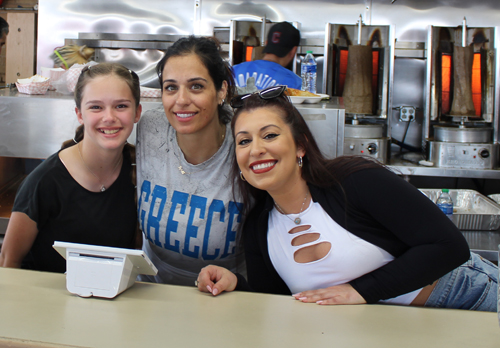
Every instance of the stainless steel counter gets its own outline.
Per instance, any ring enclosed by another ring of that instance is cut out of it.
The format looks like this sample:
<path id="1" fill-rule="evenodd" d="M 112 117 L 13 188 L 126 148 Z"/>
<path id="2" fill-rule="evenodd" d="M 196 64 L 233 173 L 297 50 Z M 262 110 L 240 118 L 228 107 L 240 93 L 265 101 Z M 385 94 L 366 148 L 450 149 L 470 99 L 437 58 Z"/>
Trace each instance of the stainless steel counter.
<path id="1" fill-rule="evenodd" d="M 486 259 L 495 263 L 499 263 L 498 256 L 498 250 L 500 243 L 500 230 L 495 231 L 461 231 L 467 241 L 470 249 L 474 252 L 480 255 Z"/>
<path id="2" fill-rule="evenodd" d="M 32 158 L 46 158 L 60 149 L 62 143 L 66 140 L 73 138 L 75 130 L 79 125 L 75 112 L 75 104 L 72 95 L 65 95 L 51 91 L 44 95 L 29 95 L 18 93 L 16 89 L 0 89 L 0 156 L 9 157 Z M 160 99 L 146 98 L 142 102 L 144 111 L 157 106 L 161 103 Z M 135 130 L 129 138 L 129 142 L 135 143 Z"/>
<path id="3" fill-rule="evenodd" d="M 79 124 L 75 114 L 75 105 L 72 95 L 65 95 L 52 91 L 44 95 L 27 95 L 18 93 L 15 89 L 0 89 L 0 156 L 9 157 L 34 158 L 46 158 L 57 151 L 65 140 L 73 138 L 75 130 Z M 324 154 L 332 158 L 342 154 L 343 148 L 343 137 L 345 118 L 345 114 L 340 105 L 338 98 L 333 98 L 330 102 L 318 104 L 304 104 L 296 106 L 303 115 Z M 143 112 L 161 106 L 161 98 L 141 98 Z M 130 143 L 135 143 L 135 130 L 129 139 Z"/>
<path id="4" fill-rule="evenodd" d="M 398 174 L 413 176 L 426 176 L 445 177 L 468 178 L 491 179 L 500 179 L 500 169 L 476 169 L 454 168 L 449 168 L 429 167 L 393 159 L 388 167 Z"/>

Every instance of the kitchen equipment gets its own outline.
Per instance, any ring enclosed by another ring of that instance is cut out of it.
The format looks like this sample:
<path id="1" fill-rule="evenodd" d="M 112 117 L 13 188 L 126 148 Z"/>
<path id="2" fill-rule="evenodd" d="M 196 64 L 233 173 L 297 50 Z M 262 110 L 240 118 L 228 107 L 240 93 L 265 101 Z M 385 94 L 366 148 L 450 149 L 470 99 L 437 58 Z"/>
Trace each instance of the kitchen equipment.
<path id="1" fill-rule="evenodd" d="M 428 53 L 427 72 L 430 77 L 426 87 L 427 105 L 424 113 L 423 132 L 424 144 L 428 160 L 438 167 L 451 168 L 492 169 L 498 167 L 498 113 L 495 109 L 495 88 L 498 89 L 496 55 L 494 44 L 496 28 L 467 27 L 465 17 L 462 25 L 455 27 L 446 27 L 430 26 L 428 34 Z"/>
<path id="2" fill-rule="evenodd" d="M 345 124 L 344 141 L 344 155 L 367 155 L 373 157 L 382 162 L 386 161 L 388 157 L 389 145 L 389 139 L 383 135 L 384 131 L 383 125 L 377 124 Z"/>
<path id="3" fill-rule="evenodd" d="M 392 112 L 392 93 L 394 62 L 394 25 L 364 25 L 361 15 L 357 24 L 340 24 L 328 23 L 326 27 L 325 40 L 325 68 L 323 72 L 323 88 L 329 95 L 343 97 L 346 110 L 346 121 L 344 143 L 344 155 L 367 155 L 375 158 L 383 163 L 387 163 L 389 159 L 390 143 L 390 120 Z M 355 54 L 355 58 L 349 59 L 350 54 Z M 367 93 L 358 93 L 368 88 Z"/>
<path id="4" fill-rule="evenodd" d="M 471 143 L 488 143 L 492 141 L 492 134 L 493 128 L 489 127 L 476 127 L 472 126 L 470 127 L 453 125 L 449 126 L 441 125 L 434 125 L 434 141 L 448 142 Z"/>
<path id="5" fill-rule="evenodd" d="M 451 219 L 460 230 L 498 230 L 500 227 L 500 205 L 494 202 L 478 192 L 473 190 L 459 189 L 450 189 L 449 192 L 454 204 L 453 215 Z M 442 189 L 420 189 L 420 191 L 435 203 Z"/>

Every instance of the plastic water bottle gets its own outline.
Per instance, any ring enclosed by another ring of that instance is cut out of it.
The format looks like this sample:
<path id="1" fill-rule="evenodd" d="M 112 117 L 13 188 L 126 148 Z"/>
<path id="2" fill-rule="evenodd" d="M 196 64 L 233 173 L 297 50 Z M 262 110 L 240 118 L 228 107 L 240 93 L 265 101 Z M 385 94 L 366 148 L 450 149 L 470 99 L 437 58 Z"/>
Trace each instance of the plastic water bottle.
<path id="1" fill-rule="evenodd" d="M 448 189 L 442 189 L 442 191 L 438 198 L 436 202 L 437 206 L 451 219 L 451 218 L 453 214 L 453 202 Z"/>
<path id="2" fill-rule="evenodd" d="M 311 51 L 307 51 L 305 58 L 301 61 L 301 71 L 302 85 L 301 87 L 302 91 L 307 91 L 316 94 L 316 90 L 317 68 L 317 64 Z"/>

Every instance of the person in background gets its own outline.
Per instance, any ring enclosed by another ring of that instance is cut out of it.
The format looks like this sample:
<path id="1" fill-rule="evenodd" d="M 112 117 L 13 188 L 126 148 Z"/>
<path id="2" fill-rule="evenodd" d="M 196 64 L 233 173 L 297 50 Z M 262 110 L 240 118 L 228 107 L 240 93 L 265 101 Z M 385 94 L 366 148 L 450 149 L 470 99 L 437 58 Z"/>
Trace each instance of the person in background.
<path id="1" fill-rule="evenodd" d="M 271 86 L 280 85 L 285 85 L 291 88 L 297 89 L 301 89 L 302 82 L 301 78 L 292 71 L 286 68 L 294 59 L 298 47 L 300 43 L 300 31 L 288 22 L 281 22 L 272 26 L 269 31 L 266 45 L 263 52 L 265 53 L 262 59 L 238 64 L 233 66 L 233 70 L 237 87 L 246 87 L 248 77 L 254 77 L 255 81 L 255 87 L 260 90 Z"/>
<path id="2" fill-rule="evenodd" d="M 2 47 L 5 45 L 7 36 L 9 32 L 9 26 L 7 22 L 4 18 L 0 17 L 0 54 L 2 50 Z"/>
<path id="3" fill-rule="evenodd" d="M 77 83 L 74 95 L 76 106 L 75 111 L 79 124 L 75 138 L 64 143 L 62 149 L 45 160 L 28 175 L 18 190 L 0 254 L 0 267 L 20 267 L 43 271 L 66 272 L 66 262 L 52 247 L 54 241 L 59 241 L 127 248 L 139 247 L 140 235 L 137 226 L 137 217 L 135 187 L 134 150 L 127 140 L 141 114 L 139 78 L 136 73 L 116 63 L 103 63 L 83 69 Z"/>
<path id="4" fill-rule="evenodd" d="M 291 294 L 299 301 L 324 305 L 376 303 L 493 311 L 497 309 L 498 267 L 470 251 L 464 237 L 450 219 L 442 213 L 438 207 L 417 189 L 375 161 L 356 156 L 349 156 L 328 160 L 323 157 L 307 125 L 295 107 L 283 95 L 284 85 L 235 99 L 231 104 L 237 108 L 232 124 L 236 147 L 233 176 L 240 178 L 237 188 L 245 198 L 245 212 L 249 211 L 243 230 L 244 247 L 247 261 L 248 282 L 242 277 L 216 266 L 208 266 L 201 271 L 198 280 L 198 289 L 217 295 L 223 291 L 244 290 L 278 294 Z"/>
<path id="5" fill-rule="evenodd" d="M 158 269 L 158 274 L 153 277 L 141 275 L 140 280 L 162 283 L 193 286 L 201 268 L 211 263 L 225 267 L 234 271 L 244 269 L 244 257 L 239 246 L 240 202 L 239 196 L 233 199 L 230 171 L 234 148 L 234 143 L 229 124 L 232 113 L 230 108 L 225 105 L 225 99 L 232 97 L 234 85 L 229 65 L 221 58 L 219 45 L 211 38 L 190 36 L 177 41 L 168 49 L 156 68 L 162 89 L 162 107 L 145 112 L 138 125 L 137 147 L 138 173 L 138 208 L 140 225 L 144 236 L 143 249 Z"/>

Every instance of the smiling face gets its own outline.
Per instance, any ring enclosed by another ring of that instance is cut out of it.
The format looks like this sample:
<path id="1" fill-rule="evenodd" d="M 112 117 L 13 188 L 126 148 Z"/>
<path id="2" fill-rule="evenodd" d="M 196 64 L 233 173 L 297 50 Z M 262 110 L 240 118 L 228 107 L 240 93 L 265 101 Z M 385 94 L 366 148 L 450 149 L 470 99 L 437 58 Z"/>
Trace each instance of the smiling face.
<path id="1" fill-rule="evenodd" d="M 84 125 L 85 132 L 84 141 L 93 148 L 97 150 L 110 150 L 121 148 L 125 143 L 132 131 L 135 123 L 139 120 L 141 112 L 141 106 L 135 107 L 136 103 L 130 88 L 124 80 L 112 74 L 96 77 L 90 80 L 83 89 L 81 109 L 75 108 L 79 122 Z"/>
<path id="2" fill-rule="evenodd" d="M 190 54 L 188 55 L 171 57 L 165 64 L 162 74 L 162 101 L 168 120 L 178 133 L 183 134 L 194 134 L 215 131 L 219 125 L 218 113 L 217 108 L 224 98 L 227 90 L 227 84 L 224 80 L 221 90 L 217 91 L 208 71 L 196 54 Z"/>
<path id="3" fill-rule="evenodd" d="M 251 185 L 259 189 L 268 191 L 272 195 L 285 193 L 295 189 L 302 182 L 301 171 L 297 163 L 297 158 L 304 156 L 305 152 L 300 148 L 296 147 L 290 128 L 283 120 L 278 109 L 273 107 L 263 107 L 240 112 L 234 127 L 237 163 L 246 181 Z"/>

